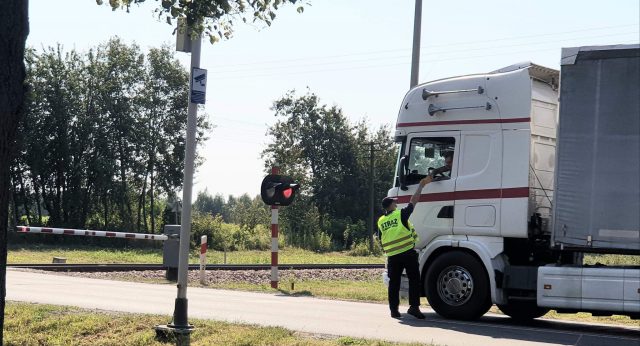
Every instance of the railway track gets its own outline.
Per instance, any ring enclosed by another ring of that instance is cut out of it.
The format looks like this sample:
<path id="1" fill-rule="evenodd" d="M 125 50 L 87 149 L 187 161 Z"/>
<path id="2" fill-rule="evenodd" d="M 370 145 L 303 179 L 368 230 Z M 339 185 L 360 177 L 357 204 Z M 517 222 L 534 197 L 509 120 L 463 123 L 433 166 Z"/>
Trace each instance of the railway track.
<path id="1" fill-rule="evenodd" d="M 161 264 L 8 264 L 7 268 L 14 268 L 31 269 L 53 271 L 92 272 L 136 271 L 157 270 L 164 270 L 168 268 Z M 281 270 L 302 269 L 319 269 L 323 270 L 330 269 L 379 269 L 384 268 L 384 264 L 281 264 L 277 267 Z M 205 266 L 207 270 L 227 270 L 231 271 L 246 270 L 270 270 L 271 264 L 209 264 Z M 200 265 L 194 264 L 190 264 L 188 270 L 198 270 Z"/>

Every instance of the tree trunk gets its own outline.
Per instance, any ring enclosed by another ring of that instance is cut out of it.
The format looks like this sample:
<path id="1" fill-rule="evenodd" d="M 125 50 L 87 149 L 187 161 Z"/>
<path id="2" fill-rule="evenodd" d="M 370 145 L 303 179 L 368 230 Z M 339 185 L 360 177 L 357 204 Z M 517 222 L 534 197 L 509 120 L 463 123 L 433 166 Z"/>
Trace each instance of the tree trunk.
<path id="1" fill-rule="evenodd" d="M 154 193 L 154 187 L 155 189 L 154 183 L 153 164 L 151 169 L 150 176 L 150 205 L 151 227 L 151 233 L 155 233 L 155 209 L 154 202 L 155 204 Z"/>
<path id="2" fill-rule="evenodd" d="M 146 172 L 143 179 L 143 183 L 140 195 L 138 199 L 137 216 L 137 231 L 139 232 L 141 231 L 142 221 L 143 218 L 146 217 L 146 210 L 144 213 L 143 210 L 145 209 L 144 204 L 146 199 L 145 199 L 147 180 L 147 174 Z M 145 230 L 146 228 L 146 221 L 144 222 L 145 226 Z"/>
<path id="3" fill-rule="evenodd" d="M 28 194 L 25 187 L 22 174 L 20 173 L 19 172 L 18 178 L 18 182 L 20 186 L 20 189 L 22 193 L 22 199 L 24 211 L 27 219 L 27 222 L 30 226 L 32 223 L 31 214 L 30 210 Z"/>
<path id="4" fill-rule="evenodd" d="M 108 215 L 109 217 L 108 208 L 108 197 L 107 192 L 105 192 L 103 198 L 104 216 L 104 229 L 107 230 L 108 230 Z"/>
<path id="5" fill-rule="evenodd" d="M 15 226 L 19 224 L 20 224 L 20 215 L 18 215 L 18 213 L 17 194 L 14 186 L 11 187 L 10 196 L 10 201 L 13 213 L 12 214 L 12 219 L 10 222 L 10 226 Z"/>
<path id="6" fill-rule="evenodd" d="M 10 170 L 11 164 L 15 148 L 15 138 L 18 125 L 24 111 L 24 104 L 26 89 L 25 82 L 25 72 L 24 55 L 26 39 L 29 31 L 28 22 L 28 0 L 17 1 L 13 0 L 0 0 L 0 162 L 4 163 L 0 165 L 0 344 L 3 344 L 4 316 L 6 289 L 6 276 L 8 221 L 8 207 L 10 195 Z"/>
<path id="7" fill-rule="evenodd" d="M 148 213 L 147 212 L 147 208 L 146 204 L 147 200 L 147 174 L 146 172 L 143 190 L 142 201 L 143 223 L 145 232 L 149 233 L 149 230 L 147 218 Z"/>
<path id="8" fill-rule="evenodd" d="M 36 224 L 34 225 L 38 226 L 42 226 L 42 216 L 41 199 L 39 185 L 36 178 L 32 176 L 31 177 L 32 182 L 34 188 L 37 212 L 38 220 Z"/>

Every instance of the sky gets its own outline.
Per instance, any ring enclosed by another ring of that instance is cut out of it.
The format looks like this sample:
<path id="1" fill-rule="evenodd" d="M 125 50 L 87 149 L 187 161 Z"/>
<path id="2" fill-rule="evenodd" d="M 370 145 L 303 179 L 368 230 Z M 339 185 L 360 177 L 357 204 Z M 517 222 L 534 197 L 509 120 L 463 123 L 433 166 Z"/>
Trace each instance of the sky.
<path id="1" fill-rule="evenodd" d="M 205 161 L 194 177 L 194 195 L 206 189 L 210 194 L 237 195 L 245 193 L 256 196 L 265 171 L 261 153 L 269 141 L 265 131 L 276 121 L 270 105 L 292 89 L 302 96 L 308 89 L 320 97 L 323 104 L 340 106 L 353 122 L 366 118 L 373 127 L 394 124 L 401 101 L 409 88 L 414 9 L 414 0 L 306 0 L 304 13 L 298 13 L 295 6 L 284 6 L 278 12 L 272 26 L 237 24 L 233 39 L 212 45 L 203 41 L 201 67 L 208 70 L 207 98 L 205 111 L 215 128 L 208 135 L 209 139 L 199 150 Z M 472 73 L 487 72 L 519 62 L 528 61 L 558 69 L 561 47 L 612 44 L 636 43 L 640 41 L 640 0 L 535 0 L 470 0 L 442 1 L 424 0 L 421 37 L 420 82 Z M 30 31 L 27 44 L 37 49 L 58 44 L 69 50 L 86 51 L 116 35 L 128 43 L 136 43 L 144 50 L 164 44 L 176 45 L 172 27 L 153 16 L 153 10 L 161 2 L 148 0 L 142 5 L 132 7 L 130 13 L 111 10 L 108 5 L 98 6 L 94 0 L 29 0 Z M 176 53 L 182 64 L 188 68 L 190 59 L 188 53 Z"/>

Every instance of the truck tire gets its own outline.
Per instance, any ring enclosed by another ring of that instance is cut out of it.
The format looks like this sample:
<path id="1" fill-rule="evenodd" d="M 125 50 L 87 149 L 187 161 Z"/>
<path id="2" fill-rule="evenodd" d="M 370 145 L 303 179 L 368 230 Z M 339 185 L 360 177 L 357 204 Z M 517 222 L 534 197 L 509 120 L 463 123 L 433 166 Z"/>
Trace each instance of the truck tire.
<path id="1" fill-rule="evenodd" d="M 513 319 L 517 321 L 527 321 L 538 318 L 548 313 L 550 309 L 546 308 L 538 307 L 535 301 L 511 301 L 506 305 L 498 305 L 498 308 L 505 314 L 509 316 Z"/>
<path id="2" fill-rule="evenodd" d="M 462 320 L 474 320 L 485 314 L 491 306 L 490 283 L 483 264 L 473 256 L 465 252 L 459 251 L 454 251 L 440 255 L 430 265 L 425 276 L 425 293 L 431 307 L 440 315 L 446 318 Z"/>

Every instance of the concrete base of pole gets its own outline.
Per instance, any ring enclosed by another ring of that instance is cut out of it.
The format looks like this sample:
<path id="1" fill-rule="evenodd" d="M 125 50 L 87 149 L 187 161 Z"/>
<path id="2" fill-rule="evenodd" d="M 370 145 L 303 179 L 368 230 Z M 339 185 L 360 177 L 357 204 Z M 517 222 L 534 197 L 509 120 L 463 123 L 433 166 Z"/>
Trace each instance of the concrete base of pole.
<path id="1" fill-rule="evenodd" d="M 173 319 L 172 323 L 165 325 L 155 325 L 156 337 L 159 341 L 168 342 L 175 342 L 176 345 L 190 345 L 190 334 L 195 329 L 193 325 L 188 324 L 188 317 L 187 313 L 188 309 L 188 300 L 185 298 L 176 298 Z"/>
<path id="2" fill-rule="evenodd" d="M 156 340 L 163 343 L 175 343 L 176 346 L 190 346 L 190 335 L 194 329 L 192 325 L 190 328 L 176 328 L 171 325 L 156 325 L 154 328 L 156 332 Z"/>

